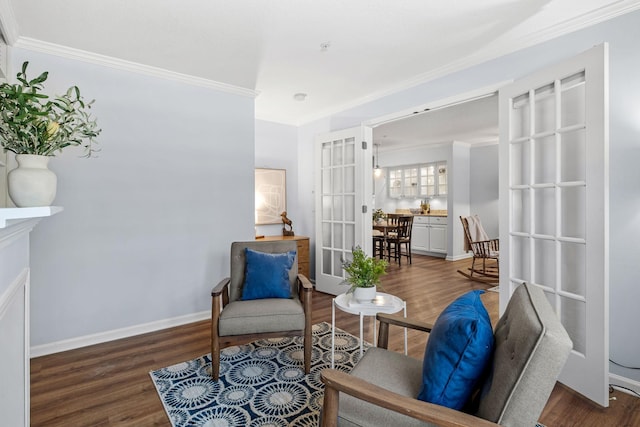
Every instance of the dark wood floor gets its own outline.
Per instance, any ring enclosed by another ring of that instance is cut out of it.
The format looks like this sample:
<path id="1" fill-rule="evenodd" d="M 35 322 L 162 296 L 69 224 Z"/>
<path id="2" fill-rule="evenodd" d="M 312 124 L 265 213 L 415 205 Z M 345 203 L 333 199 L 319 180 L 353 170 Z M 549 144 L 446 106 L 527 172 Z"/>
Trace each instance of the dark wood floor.
<path id="1" fill-rule="evenodd" d="M 33 359 L 31 363 L 31 426 L 171 426 L 149 376 L 149 371 L 198 357 L 209 352 L 209 322 L 199 322 L 143 335 Z M 456 297 L 471 289 L 484 289 L 488 287 L 470 281 L 455 272 L 469 261 L 448 262 L 431 257 L 415 256 L 411 266 L 390 266 L 388 275 L 382 279 L 385 291 L 396 295 L 407 301 L 407 310 L 410 317 L 433 322 L 441 310 Z M 549 427 L 556 426 L 640 426 L 640 400 L 615 390 L 609 409 L 601 408 L 561 385 L 557 385 L 545 409 L 540 421 Z M 313 302 L 313 322 L 331 321 L 331 296 L 314 291 Z M 336 326 L 358 335 L 358 317 L 337 311 Z M 421 359 L 427 336 L 409 334 L 409 355 Z M 483 299 L 495 323 L 498 311 L 498 294 L 490 292 Z M 390 348 L 402 351 L 403 333 L 398 329 L 391 337 Z M 371 341 L 372 325 L 371 320 L 365 324 L 365 337 Z"/>

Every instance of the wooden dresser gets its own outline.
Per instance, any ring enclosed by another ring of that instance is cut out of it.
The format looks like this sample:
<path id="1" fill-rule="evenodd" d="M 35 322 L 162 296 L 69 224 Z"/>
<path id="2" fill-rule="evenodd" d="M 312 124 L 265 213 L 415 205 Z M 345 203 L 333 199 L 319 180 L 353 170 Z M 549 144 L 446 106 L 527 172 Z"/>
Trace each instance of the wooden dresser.
<path id="1" fill-rule="evenodd" d="M 298 266 L 298 272 L 309 278 L 310 269 L 309 254 L 309 237 L 303 236 L 266 236 L 258 240 L 268 240 L 272 241 L 277 240 L 293 240 L 297 242 Z"/>

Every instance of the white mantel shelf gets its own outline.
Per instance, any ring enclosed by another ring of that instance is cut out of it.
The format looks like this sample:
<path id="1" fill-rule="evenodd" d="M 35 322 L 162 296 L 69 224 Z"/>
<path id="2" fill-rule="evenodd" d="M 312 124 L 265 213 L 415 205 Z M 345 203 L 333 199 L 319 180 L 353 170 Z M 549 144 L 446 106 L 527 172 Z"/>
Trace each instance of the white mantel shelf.
<path id="1" fill-rule="evenodd" d="M 0 208 L 0 229 L 5 228 L 29 219 L 47 217 L 54 215 L 64 209 L 58 206 L 45 206 L 43 207 L 13 208 Z"/>

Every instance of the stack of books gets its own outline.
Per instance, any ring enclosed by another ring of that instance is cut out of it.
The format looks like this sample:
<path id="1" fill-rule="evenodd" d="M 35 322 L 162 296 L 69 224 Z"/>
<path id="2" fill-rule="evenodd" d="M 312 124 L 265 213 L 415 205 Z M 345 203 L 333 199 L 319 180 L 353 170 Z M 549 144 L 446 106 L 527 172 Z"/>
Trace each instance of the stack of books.
<path id="1" fill-rule="evenodd" d="M 353 308 L 390 308 L 394 306 L 393 296 L 389 295 L 382 295 L 378 294 L 373 300 L 367 301 L 357 301 L 354 297 L 352 293 L 348 305 Z"/>

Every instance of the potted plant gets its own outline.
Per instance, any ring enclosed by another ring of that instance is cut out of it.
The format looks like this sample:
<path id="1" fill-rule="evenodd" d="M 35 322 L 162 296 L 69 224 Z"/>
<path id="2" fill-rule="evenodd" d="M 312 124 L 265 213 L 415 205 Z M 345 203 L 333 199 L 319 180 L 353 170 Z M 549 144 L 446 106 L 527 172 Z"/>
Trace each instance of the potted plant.
<path id="1" fill-rule="evenodd" d="M 347 293 L 354 293 L 354 298 L 359 301 L 370 301 L 374 299 L 379 285 L 381 276 L 385 274 L 388 264 L 385 260 L 370 257 L 365 254 L 361 247 L 357 246 L 352 251 L 352 260 L 343 260 L 342 267 L 347 275 L 345 283 L 351 285 Z"/>
<path id="2" fill-rule="evenodd" d="M 385 220 L 386 215 L 383 210 L 378 208 L 373 211 L 372 216 L 373 221 L 377 223 L 381 222 L 384 218 Z"/>
<path id="3" fill-rule="evenodd" d="M 4 149 L 15 153 L 18 167 L 8 174 L 9 196 L 18 207 L 51 205 L 56 193 L 56 176 L 47 167 L 50 157 L 68 146 L 80 146 L 85 149 L 86 157 L 90 157 L 95 151 L 94 140 L 101 132 L 89 111 L 94 101 L 86 102 L 77 86 L 70 87 L 64 95 L 51 97 L 42 93 L 43 85 L 48 76 L 48 72 L 44 72 L 34 79 L 29 80 L 26 75 L 28 62 L 24 62 L 21 70 L 17 75 L 17 84 L 0 83 L 0 144 Z"/>

